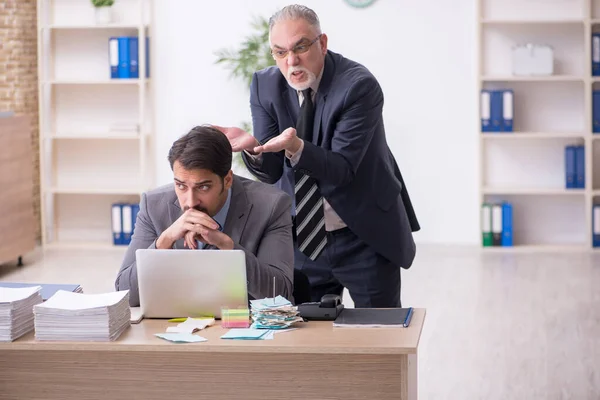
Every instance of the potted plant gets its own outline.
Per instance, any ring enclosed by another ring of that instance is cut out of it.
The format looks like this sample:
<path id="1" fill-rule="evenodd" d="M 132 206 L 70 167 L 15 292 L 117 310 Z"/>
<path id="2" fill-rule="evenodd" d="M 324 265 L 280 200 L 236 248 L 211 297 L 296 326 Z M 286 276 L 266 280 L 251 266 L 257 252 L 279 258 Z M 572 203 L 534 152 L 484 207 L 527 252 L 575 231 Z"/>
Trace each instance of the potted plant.
<path id="1" fill-rule="evenodd" d="M 249 91 L 251 80 L 254 72 L 276 64 L 270 52 L 268 20 L 262 17 L 257 17 L 251 24 L 253 32 L 245 37 L 238 50 L 226 49 L 220 49 L 214 54 L 218 57 L 215 64 L 224 64 L 227 68 L 231 70 L 231 78 L 241 79 L 245 87 Z M 239 152 L 234 155 L 234 164 L 239 169 L 247 171 Z M 244 121 L 240 123 L 240 127 L 248 132 L 252 133 L 252 123 Z"/>
<path id="2" fill-rule="evenodd" d="M 97 24 L 109 24 L 112 20 L 111 8 L 110 7 L 114 4 L 114 0 L 91 0 L 93 5 L 95 8 L 95 18 Z"/>

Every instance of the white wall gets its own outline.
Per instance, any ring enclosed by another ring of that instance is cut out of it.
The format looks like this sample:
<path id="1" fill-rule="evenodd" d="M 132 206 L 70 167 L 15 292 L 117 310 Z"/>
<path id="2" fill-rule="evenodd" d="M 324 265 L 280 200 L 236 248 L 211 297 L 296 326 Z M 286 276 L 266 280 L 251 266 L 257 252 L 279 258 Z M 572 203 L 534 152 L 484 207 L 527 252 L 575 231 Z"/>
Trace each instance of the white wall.
<path id="1" fill-rule="evenodd" d="M 476 25 L 475 2 L 470 0 L 431 0 L 422 2 L 403 0 L 378 0 L 370 8 L 354 9 L 342 0 L 302 1 L 318 13 L 323 31 L 329 35 L 329 48 L 366 65 L 380 81 L 385 95 L 384 115 L 389 144 L 398 161 L 423 229 L 415 236 L 419 243 L 479 243 L 477 183 L 479 178 L 477 136 L 478 123 L 476 65 Z M 228 70 L 214 63 L 216 50 L 225 47 L 235 47 L 249 33 L 252 16 L 258 15 L 268 17 L 277 9 L 289 3 L 272 0 L 250 1 L 244 0 L 224 0 L 209 2 L 193 0 L 155 1 L 155 28 L 153 46 L 155 64 L 152 71 L 157 98 L 156 103 L 157 142 L 156 151 L 157 184 L 169 183 L 173 177 L 166 158 L 171 143 L 195 125 L 207 123 L 234 125 L 250 120 L 247 90 L 242 82 L 230 79 Z"/>

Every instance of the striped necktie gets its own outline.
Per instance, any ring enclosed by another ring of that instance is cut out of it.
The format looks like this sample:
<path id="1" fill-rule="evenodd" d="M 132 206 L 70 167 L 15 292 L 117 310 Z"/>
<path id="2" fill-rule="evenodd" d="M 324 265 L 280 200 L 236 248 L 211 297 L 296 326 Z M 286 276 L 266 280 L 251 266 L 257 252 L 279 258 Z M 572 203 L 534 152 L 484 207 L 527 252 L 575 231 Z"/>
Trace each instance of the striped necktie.
<path id="1" fill-rule="evenodd" d="M 313 261 L 321 254 L 327 242 L 324 217 L 323 200 L 318 187 L 317 181 L 313 178 L 299 171 L 295 171 L 295 192 L 296 212 L 295 225 L 297 241 L 299 250 Z M 300 109 L 300 114 L 296 129 L 298 137 L 308 142 L 312 140 L 312 132 L 314 117 L 314 109 L 311 94 L 311 88 L 302 91 L 304 100 Z"/>

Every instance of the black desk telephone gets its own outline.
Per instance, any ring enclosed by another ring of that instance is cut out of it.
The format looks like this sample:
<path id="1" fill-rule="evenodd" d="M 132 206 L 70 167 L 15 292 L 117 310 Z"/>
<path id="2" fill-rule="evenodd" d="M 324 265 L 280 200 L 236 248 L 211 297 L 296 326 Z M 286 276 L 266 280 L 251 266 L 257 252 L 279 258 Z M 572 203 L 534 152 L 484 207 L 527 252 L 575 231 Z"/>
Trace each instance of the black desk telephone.
<path id="1" fill-rule="evenodd" d="M 300 316 L 308 320 L 335 320 L 344 307 L 340 296 L 333 294 L 327 294 L 322 297 L 320 302 L 309 302 L 298 305 L 298 309 Z"/>

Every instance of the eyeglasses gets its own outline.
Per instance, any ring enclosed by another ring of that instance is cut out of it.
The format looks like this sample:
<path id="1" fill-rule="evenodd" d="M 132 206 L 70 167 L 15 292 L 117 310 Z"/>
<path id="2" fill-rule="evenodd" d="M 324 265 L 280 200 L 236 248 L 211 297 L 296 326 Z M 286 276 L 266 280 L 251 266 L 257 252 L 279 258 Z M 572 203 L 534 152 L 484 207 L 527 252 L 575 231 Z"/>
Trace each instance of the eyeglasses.
<path id="1" fill-rule="evenodd" d="M 275 50 L 271 48 L 271 53 L 274 58 L 279 59 L 283 59 L 287 57 L 290 51 L 297 55 L 305 53 L 309 50 L 311 46 L 319 40 L 322 35 L 323 34 L 319 34 L 315 39 L 311 41 L 307 40 L 303 40 L 296 45 L 290 50 L 280 49 Z"/>

